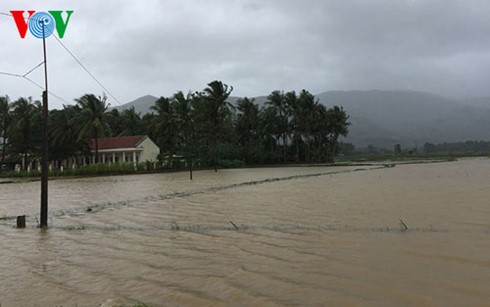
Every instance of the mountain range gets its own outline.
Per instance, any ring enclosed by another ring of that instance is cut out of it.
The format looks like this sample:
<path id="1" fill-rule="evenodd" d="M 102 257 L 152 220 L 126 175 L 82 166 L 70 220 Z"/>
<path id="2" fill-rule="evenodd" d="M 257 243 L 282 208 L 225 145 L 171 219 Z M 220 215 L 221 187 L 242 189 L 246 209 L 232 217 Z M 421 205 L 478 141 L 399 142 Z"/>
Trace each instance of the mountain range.
<path id="1" fill-rule="evenodd" d="M 327 91 L 316 95 L 317 100 L 329 108 L 335 105 L 342 106 L 350 116 L 351 125 L 349 134 L 345 141 L 353 143 L 357 147 L 364 147 L 370 145 L 378 147 L 393 148 L 394 144 L 401 144 L 402 148 L 422 147 L 427 142 L 435 143 L 454 142 L 472 140 L 490 140 L 490 97 L 461 100 L 447 98 L 429 93 L 413 91 L 394 91 L 372 90 L 370 91 Z M 150 112 L 150 108 L 158 98 L 154 96 L 147 95 L 116 108 L 120 110 L 132 107 L 142 115 Z M 255 97 L 255 101 L 259 106 L 263 106 L 267 100 L 266 96 Z M 240 97 L 230 97 L 230 102 L 235 103 Z"/>

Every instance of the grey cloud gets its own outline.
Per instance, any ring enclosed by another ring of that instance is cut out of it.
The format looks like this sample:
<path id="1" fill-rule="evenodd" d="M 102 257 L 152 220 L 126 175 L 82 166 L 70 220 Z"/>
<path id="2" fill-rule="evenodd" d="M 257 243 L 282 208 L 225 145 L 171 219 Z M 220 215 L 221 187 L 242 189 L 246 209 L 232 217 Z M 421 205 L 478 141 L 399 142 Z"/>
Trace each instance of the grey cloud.
<path id="1" fill-rule="evenodd" d="M 487 37 L 490 32 L 490 3 L 482 1 L 407 0 L 403 1 L 377 0 L 326 1 L 322 0 L 299 1 L 295 0 L 231 1 L 102 1 L 89 1 L 60 4 L 54 1 L 43 1 L 41 9 L 66 9 L 71 7 L 75 12 L 63 41 L 108 88 L 123 102 L 148 94 L 170 96 L 177 90 L 201 90 L 210 80 L 219 79 L 234 86 L 234 94 L 251 96 L 267 94 L 274 89 L 295 90 L 306 88 L 315 93 L 336 89 L 406 89 L 430 91 L 448 96 L 490 96 L 490 91 L 484 81 L 489 78 L 490 42 Z M 52 91 L 56 90 L 70 101 L 88 91 L 99 94 L 103 91 L 87 76 L 53 39 L 49 46 Z M 8 40 L 6 46 L 0 50 L 3 59 L 21 58 L 23 67 L 28 69 L 39 60 L 38 42 L 33 39 L 22 41 L 12 33 L 12 22 L 4 16 L 0 16 L 0 34 Z M 37 93 L 38 89 L 8 80 L 0 90 L 13 96 Z M 0 71 L 17 67 L 12 61 L 2 61 Z M 17 3 L 16 7 L 32 8 L 31 0 Z"/>

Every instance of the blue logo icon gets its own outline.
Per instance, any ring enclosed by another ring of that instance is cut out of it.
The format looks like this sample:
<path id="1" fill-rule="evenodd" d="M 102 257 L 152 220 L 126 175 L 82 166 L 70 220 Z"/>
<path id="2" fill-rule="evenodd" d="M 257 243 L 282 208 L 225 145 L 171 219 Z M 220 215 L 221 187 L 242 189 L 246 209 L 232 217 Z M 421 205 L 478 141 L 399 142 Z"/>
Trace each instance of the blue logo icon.
<path id="1" fill-rule="evenodd" d="M 49 14 L 45 12 L 38 12 L 33 14 L 29 21 L 29 29 L 32 34 L 37 38 L 43 38 L 43 32 L 45 38 L 49 37 L 54 31 L 55 27 L 55 23 L 53 17 Z M 43 30 L 44 27 L 44 32 Z"/>

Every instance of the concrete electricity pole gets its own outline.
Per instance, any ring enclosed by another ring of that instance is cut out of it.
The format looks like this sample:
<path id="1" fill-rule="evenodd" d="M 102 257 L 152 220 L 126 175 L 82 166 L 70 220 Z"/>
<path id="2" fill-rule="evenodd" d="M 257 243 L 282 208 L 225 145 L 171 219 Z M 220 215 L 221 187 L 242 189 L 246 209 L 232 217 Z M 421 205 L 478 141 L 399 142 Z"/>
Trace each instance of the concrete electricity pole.
<path id="1" fill-rule="evenodd" d="M 47 67 L 46 46 L 45 23 L 45 19 L 41 19 L 38 21 L 42 24 L 43 36 L 44 67 L 45 73 L 45 89 L 42 94 L 43 110 L 43 133 L 41 165 L 42 170 L 41 177 L 41 194 L 40 227 L 43 228 L 47 228 L 48 224 L 48 88 Z"/>

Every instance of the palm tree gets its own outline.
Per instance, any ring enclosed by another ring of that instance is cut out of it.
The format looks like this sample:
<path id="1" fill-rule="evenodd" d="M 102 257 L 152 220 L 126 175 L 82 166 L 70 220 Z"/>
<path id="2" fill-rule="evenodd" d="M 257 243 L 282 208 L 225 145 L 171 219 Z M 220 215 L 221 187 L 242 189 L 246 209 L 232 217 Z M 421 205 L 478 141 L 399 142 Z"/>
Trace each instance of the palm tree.
<path id="1" fill-rule="evenodd" d="M 6 147 L 7 131 L 9 127 L 11 119 L 11 116 L 10 112 L 11 106 L 9 101 L 9 97 L 6 95 L 0 97 L 0 130 L 2 138 L 2 153 L 1 162 L 4 162 L 6 154 Z"/>
<path id="2" fill-rule="evenodd" d="M 288 120 L 288 115 L 290 107 L 286 102 L 284 93 L 276 90 L 271 93 L 267 98 L 266 105 L 270 106 L 271 108 L 275 109 L 278 115 L 278 121 L 279 137 L 282 138 L 283 152 L 283 162 L 286 163 L 287 159 L 287 147 L 288 125 L 289 125 Z"/>
<path id="3" fill-rule="evenodd" d="M 330 136 L 331 156 L 332 159 L 339 152 L 337 147 L 338 143 L 338 136 L 346 136 L 348 133 L 348 128 L 352 123 L 348 122 L 349 116 L 342 107 L 335 106 L 327 111 L 327 119 L 329 123 L 331 138 Z"/>
<path id="4" fill-rule="evenodd" d="M 31 96 L 28 98 L 20 98 L 13 103 L 12 123 L 9 127 L 8 133 L 10 141 L 14 147 L 14 151 L 16 151 L 24 156 L 23 163 L 23 169 L 26 170 L 28 163 L 28 157 L 35 147 L 32 142 L 35 130 L 39 131 L 42 129 L 35 129 L 36 124 L 40 124 L 41 106 L 39 101 L 32 102 Z"/>
<path id="5" fill-rule="evenodd" d="M 328 122 L 327 115 L 327 109 L 324 105 L 320 104 L 316 104 L 314 113 L 313 111 L 312 128 L 311 132 L 315 142 L 315 157 L 317 161 L 327 161 L 328 152 L 327 154 L 326 149 L 328 143 L 330 126 Z"/>
<path id="6" fill-rule="evenodd" d="M 276 109 L 271 107 L 263 108 L 262 109 L 259 115 L 260 127 L 260 132 L 266 148 L 269 148 L 269 153 L 267 156 L 267 160 L 270 162 L 275 162 L 276 158 L 276 152 L 275 148 L 277 145 L 277 140 L 281 134 L 280 130 L 280 126 L 278 114 Z"/>
<path id="7" fill-rule="evenodd" d="M 104 136 L 106 131 L 109 130 L 106 111 L 110 105 L 105 103 L 107 99 L 105 95 L 101 97 L 97 97 L 92 94 L 85 94 L 85 95 L 75 100 L 82 109 L 80 115 L 84 120 L 84 124 L 80 131 L 78 138 L 78 141 L 93 138 L 95 145 L 95 162 L 99 163 L 98 154 L 98 139 Z"/>
<path id="8" fill-rule="evenodd" d="M 156 116 L 153 113 L 149 112 L 144 115 L 141 120 L 143 128 L 143 134 L 147 135 L 153 140 L 157 140 L 157 134 L 153 128 L 154 128 L 153 125 Z"/>
<path id="9" fill-rule="evenodd" d="M 107 115 L 108 122 L 109 128 L 110 126 L 111 134 L 112 136 L 116 136 L 121 135 L 124 130 L 124 122 L 123 117 L 119 111 L 118 109 L 114 108 L 112 110 L 108 112 L 108 117 Z"/>
<path id="10" fill-rule="evenodd" d="M 194 125 L 193 118 L 193 106 L 192 108 L 193 95 L 189 92 L 185 96 L 182 91 L 180 91 L 173 95 L 172 102 L 172 106 L 174 111 L 176 127 L 180 132 L 183 145 L 186 152 L 186 158 L 189 170 L 190 180 L 194 179 L 193 178 L 193 169 L 192 165 L 193 163 L 192 159 L 193 145 Z"/>
<path id="11" fill-rule="evenodd" d="M 243 156 L 244 160 L 248 163 L 252 161 L 251 153 L 253 153 L 253 145 L 256 145 L 258 137 L 259 125 L 259 112 L 258 105 L 254 104 L 254 99 L 249 99 L 247 97 L 238 100 L 237 104 L 237 108 L 240 113 L 238 114 L 235 126 L 236 134 L 237 139 L 242 148 Z"/>
<path id="12" fill-rule="evenodd" d="M 151 125 L 157 137 L 156 140 L 160 148 L 164 148 L 168 151 L 169 155 L 169 159 L 172 159 L 175 152 L 176 134 L 175 121 L 170 99 L 165 97 L 160 97 L 154 104 L 150 109 L 156 112 L 156 115 L 152 119 Z"/>
<path id="13" fill-rule="evenodd" d="M 134 106 L 130 107 L 132 108 L 126 109 L 124 110 L 122 114 L 122 120 L 123 126 L 124 128 L 120 134 L 120 135 L 129 136 L 139 135 L 141 134 L 143 129 L 142 124 L 140 113 L 136 113 Z"/>
<path id="14" fill-rule="evenodd" d="M 81 115 L 82 109 L 77 105 L 73 106 L 63 106 L 63 110 L 54 110 L 49 113 L 50 125 L 49 133 L 50 137 L 50 145 L 51 153 L 48 155 L 53 159 L 64 159 L 73 157 L 83 152 L 88 151 L 88 145 L 85 139 L 83 140 L 79 140 L 80 131 L 83 126 Z"/>
<path id="15" fill-rule="evenodd" d="M 311 140 L 314 123 L 316 116 L 315 112 L 318 110 L 317 106 L 318 102 L 312 94 L 306 90 L 302 90 L 299 95 L 298 100 L 299 112 L 298 125 L 298 134 L 303 136 L 304 140 L 306 144 L 306 150 L 305 161 L 308 162 L 310 161 L 311 144 Z"/>
<path id="16" fill-rule="evenodd" d="M 211 130 L 208 136 L 211 138 L 213 162 L 215 172 L 217 172 L 217 145 L 221 139 L 222 132 L 221 129 L 225 121 L 225 117 L 229 115 L 231 110 L 234 109 L 233 105 L 227 101 L 234 88 L 216 80 L 208 84 L 208 87 L 204 89 L 204 95 L 210 107 L 209 110 L 210 111 L 209 118 L 211 125 Z"/>
<path id="17" fill-rule="evenodd" d="M 299 162 L 300 158 L 300 144 L 302 140 L 301 137 L 303 119 L 302 116 L 303 116 L 300 103 L 297 95 L 295 91 L 290 91 L 285 94 L 284 99 L 287 106 L 288 114 L 290 118 L 289 124 L 288 126 L 290 131 L 292 135 L 292 140 L 295 145 L 296 152 L 295 155 L 295 162 Z"/>

